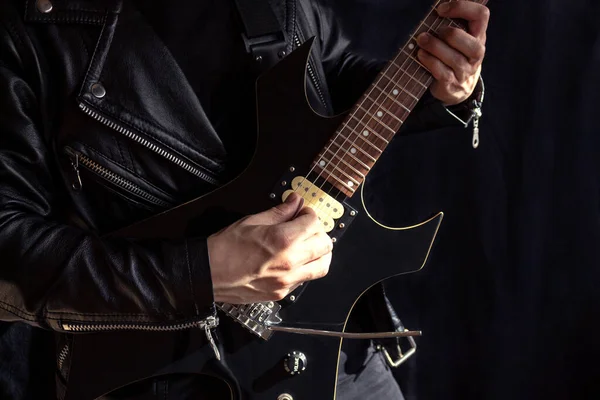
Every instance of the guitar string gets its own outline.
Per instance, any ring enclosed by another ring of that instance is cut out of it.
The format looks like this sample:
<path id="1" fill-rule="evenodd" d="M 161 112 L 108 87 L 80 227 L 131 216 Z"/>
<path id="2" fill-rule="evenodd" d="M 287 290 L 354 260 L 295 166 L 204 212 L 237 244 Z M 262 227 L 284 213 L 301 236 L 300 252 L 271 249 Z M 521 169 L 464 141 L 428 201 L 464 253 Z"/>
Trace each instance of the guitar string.
<path id="1" fill-rule="evenodd" d="M 321 166 L 322 171 L 318 174 L 316 178 L 314 184 L 308 178 L 318 165 L 318 159 L 314 163 L 314 164 L 307 174 L 303 178 L 296 189 L 293 188 L 295 193 L 303 189 L 303 184 L 308 180 L 310 185 L 312 183 L 314 189 L 316 186 L 318 178 L 321 178 L 324 172 L 327 172 L 327 166 L 331 165 L 332 161 L 328 161 L 325 166 Z M 341 147 L 335 140 L 343 129 L 348 126 L 348 122 L 344 122 L 342 127 L 338 128 L 336 132 L 336 136 L 331 139 L 331 143 L 322 151 L 324 152 L 329 151 L 335 155 L 329 160 L 333 160 L 343 148 L 343 144 Z M 385 74 L 384 71 L 380 74 L 378 81 L 371 85 L 371 88 L 367 95 L 368 96 L 373 92 L 374 88 L 383 78 Z M 421 22 L 414 32 L 416 32 L 420 29 L 425 22 L 432 14 L 432 12 L 430 12 L 425 19 L 421 21 Z M 321 190 L 327 181 L 327 179 L 332 176 L 332 172 L 330 172 L 328 177 L 323 179 L 323 183 L 319 186 L 319 190 Z M 321 206 L 317 205 L 311 200 L 308 201 L 314 205 L 317 211 L 322 211 L 323 204 Z M 330 150 L 334 142 L 338 147 L 338 150 L 334 153 Z M 438 0 L 438 2 L 434 5 L 433 9 L 435 9 L 438 4 L 444 0 Z M 338 193 L 332 197 L 336 200 L 338 200 Z M 364 100 L 356 105 L 360 107 L 363 103 L 364 105 Z M 349 139 L 345 138 L 344 143 Z M 406 63 L 407 59 L 402 64 Z M 364 150 L 361 145 L 361 150 Z M 315 201 L 321 201 L 317 200 L 315 197 Z M 413 34 L 411 37 L 415 35 Z M 358 123 L 362 122 L 362 120 Z M 325 201 L 321 202 L 325 203 Z M 353 113 L 354 111 L 350 112 Z M 330 195 L 329 193 L 326 194 Z"/>
<path id="2" fill-rule="evenodd" d="M 301 185 L 298 187 L 300 188 L 302 187 L 302 183 L 306 180 L 308 175 L 310 175 L 314 169 L 314 168 L 317 165 L 315 161 L 315 166 L 314 165 L 311 169 L 303 179 Z M 429 13 L 429 14 L 422 22 L 416 30 L 416 33 L 425 22 L 432 14 L 432 12 Z M 437 7 L 443 0 L 439 0 L 433 7 L 434 11 Z M 443 23 L 445 19 L 442 18 L 439 26 L 437 27 L 439 28 L 435 28 L 436 30 L 440 28 L 439 27 Z M 482 0 L 482 2 L 480 3 L 478 0 L 472 0 L 474 1 L 480 4 L 481 4 L 482 3 L 485 3 L 486 0 Z M 453 24 L 458 27 L 460 27 L 451 20 L 449 20 L 451 25 Z M 378 84 L 381 79 L 381 78 L 372 86 L 374 87 Z M 424 70 L 426 71 L 422 71 L 422 75 L 423 74 L 427 75 L 428 71 Z M 403 73 L 401 77 L 403 77 L 405 72 L 406 71 L 402 71 Z M 404 64 L 409 58 L 403 62 L 403 67 L 404 65 Z M 369 94 L 372 93 L 373 89 L 370 90 Z M 334 198 L 338 199 L 337 198 L 338 194 L 337 196 L 336 194 Z M 431 32 L 429 28 L 427 32 Z M 367 175 L 370 170 L 370 168 L 367 172 Z M 423 77 L 421 76 L 418 78 L 420 79 Z M 393 136 L 392 134 L 392 138 L 396 135 L 394 134 Z M 294 192 L 297 192 L 298 188 L 297 190 L 294 190 Z M 395 76 L 398 72 L 396 72 L 396 73 L 394 76 L 395 79 Z M 414 105 L 411 105 L 411 107 L 414 107 Z M 344 128 L 340 128 L 341 131 Z M 438 18 L 439 20 L 439 16 L 435 18 Z M 364 183 L 364 178 L 363 181 L 362 183 Z M 363 102 L 361 104 L 365 102 L 363 100 Z M 386 88 L 387 90 L 387 85 Z M 320 173 L 319 176 L 321 175 Z M 321 187 L 323 186 L 322 184 Z M 451 1 L 453 0 L 449 0 Z M 405 45 L 404 47 L 406 47 Z M 391 79 L 390 81 L 392 81 Z M 329 147 L 331 147 L 330 145 Z M 435 22 L 434 23 L 435 25 Z M 414 35 L 413 36 L 414 38 Z M 397 59 L 397 56 L 396 57 Z M 388 84 L 389 86 L 389 83 Z M 358 124 L 357 125 L 358 127 Z M 339 166 L 339 163 L 338 164 Z M 366 178 L 366 175 L 365 176 Z"/>
<path id="3" fill-rule="evenodd" d="M 411 52 L 403 51 L 409 55 L 409 57 L 407 57 L 391 79 L 387 75 L 387 73 L 382 73 L 379 79 L 372 87 L 370 91 L 366 94 L 365 99 L 357 105 L 357 108 L 364 105 L 366 98 L 369 98 L 373 103 L 363 117 L 360 119 L 355 128 L 350 128 L 347 121 L 337 132 L 337 136 L 333 139 L 331 144 L 322 151 L 324 152 L 328 151 L 334 155 L 325 166 L 321 166 L 316 160 L 310 171 L 303 178 L 296 189 L 292 188 L 295 193 L 304 188 L 302 186 L 317 166 L 323 169 L 322 170 L 315 179 L 323 178 L 323 173 L 329 173 L 328 177 L 323 179 L 323 183 L 318 187 L 321 192 L 323 187 L 327 182 L 331 183 L 328 179 L 334 176 L 341 181 L 337 175 L 334 175 L 333 171 L 337 168 L 345 174 L 354 179 L 353 175 L 349 174 L 348 173 L 347 167 L 340 168 L 341 162 L 348 153 L 347 149 L 341 157 L 337 154 L 343 149 L 343 145 L 350 139 L 352 132 L 356 135 L 352 143 L 352 145 L 356 144 L 356 140 L 361 137 L 359 132 L 356 129 L 362 124 L 364 124 L 364 128 L 375 130 L 370 127 L 369 124 L 374 119 L 372 115 L 369 115 L 369 111 L 375 106 L 381 97 L 388 96 L 387 89 L 391 84 L 395 86 L 394 80 L 396 79 L 399 72 L 401 72 L 400 79 L 407 75 L 414 80 L 413 84 L 422 84 L 421 79 L 428 74 L 427 70 L 423 68 L 418 69 L 419 75 L 418 79 L 415 78 L 415 74 L 409 74 L 404 69 L 406 63 L 416 63 L 416 67 L 420 65 L 420 62 L 411 56 Z M 459 26 L 450 19 L 445 18 L 441 18 L 437 15 L 433 14 L 433 11 L 438 7 L 442 0 L 439 0 L 432 8 L 432 10 L 416 29 L 415 34 L 428 20 L 433 15 L 435 15 L 435 21 L 430 25 L 425 25 L 428 27 L 427 32 L 432 32 L 431 29 L 435 31 L 441 27 L 445 22 L 449 22 L 449 25 Z M 343 144 L 341 145 L 334 140 L 343 132 L 344 128 L 349 128 L 351 132 L 344 140 Z M 308 199 L 311 204 L 319 211 L 321 211 L 325 202 L 320 199 L 318 200 L 315 196 L 315 200 Z M 382 91 L 378 84 L 384 77 L 389 80 L 384 90 Z M 381 91 L 374 102 L 370 96 L 376 88 Z M 331 171 L 327 171 L 327 166 L 331 166 L 336 156 L 340 159 Z M 354 146 L 360 148 L 364 153 L 371 155 L 364 148 L 362 144 L 359 146 Z M 334 153 L 331 148 L 334 143 L 338 146 L 338 150 Z M 344 192 L 333 195 L 334 200 L 339 201 L 338 197 Z M 376 145 L 372 144 L 370 145 L 381 153 L 383 151 L 376 146 Z M 370 116 L 371 118 L 365 124 L 364 121 L 365 116 Z M 410 107 L 414 107 L 415 103 L 419 100 L 412 100 Z M 385 141 L 389 141 L 384 139 L 384 135 L 374 134 Z M 356 186 L 357 190 L 364 181 L 366 174 L 364 179 L 363 177 L 363 182 L 358 183 Z M 315 201 L 320 201 L 322 202 L 322 206 L 316 205 Z M 360 166 L 349 164 L 353 167 L 360 168 Z M 401 53 L 399 53 L 394 60 L 396 60 Z M 324 153 L 322 158 L 327 159 Z M 367 174 L 371 170 L 368 167 Z M 394 138 L 395 132 L 390 139 Z M 339 192 L 342 192 L 337 188 L 335 189 Z M 423 86 L 429 86 L 430 82 L 428 84 Z M 309 191 L 306 187 L 304 190 Z M 414 33 L 411 37 L 415 37 Z M 412 94 L 412 93 L 407 90 L 408 93 Z M 331 193 L 324 192 L 329 195 Z M 313 188 L 316 187 L 313 183 Z M 400 122 L 401 119 L 397 118 Z M 474 1 L 478 3 L 480 1 Z M 393 115 L 395 114 L 391 113 L 389 114 Z M 366 140 L 365 143 L 369 143 Z M 434 25 L 438 24 L 437 27 Z"/>
<path id="4" fill-rule="evenodd" d="M 326 181 L 333 176 L 341 180 L 334 173 L 336 167 L 338 169 L 347 176 L 352 177 L 348 172 L 346 167 L 340 168 L 341 162 L 348 152 L 348 148 L 344 149 L 343 154 L 340 158 L 337 154 L 343 147 L 350 138 L 352 134 L 356 135 L 349 146 L 353 148 L 357 147 L 362 151 L 369 155 L 372 158 L 374 158 L 368 150 L 364 148 L 364 144 L 367 144 L 378 152 L 383 153 L 387 144 L 384 144 L 383 149 L 379 149 L 376 144 L 365 140 L 361 135 L 361 130 L 376 132 L 376 129 L 368 125 L 374 120 L 383 127 L 387 127 L 381 116 L 381 124 L 374 117 L 375 113 L 372 112 L 373 108 L 378 107 L 380 112 L 382 108 L 395 118 L 397 118 L 394 113 L 389 111 L 386 107 L 383 107 L 378 103 L 383 96 L 384 100 L 380 103 L 385 104 L 385 97 L 389 96 L 389 86 L 395 87 L 397 82 L 406 76 L 410 77 L 408 85 L 404 85 L 407 89 L 403 91 L 412 96 L 412 92 L 409 85 L 414 84 L 413 89 L 419 85 L 423 86 L 427 91 L 431 82 L 422 83 L 421 78 L 429 76 L 427 80 L 431 79 L 431 75 L 424 67 L 420 68 L 418 67 L 423 65 L 413 56 L 414 51 L 405 51 L 406 46 L 404 46 L 398 54 L 392 61 L 398 69 L 390 79 L 387 75 L 387 68 L 382 75 L 381 78 L 385 78 L 389 81 L 382 90 L 379 86 L 380 79 L 373 86 L 371 90 L 365 95 L 365 99 L 357 105 L 357 108 L 362 108 L 366 112 L 353 129 L 347 125 L 341 128 L 340 131 L 347 127 L 349 128 L 351 132 L 349 132 L 342 145 L 336 143 L 339 148 L 334 157 L 338 157 L 339 160 L 332 170 L 326 171 L 327 164 L 326 166 L 321 166 L 322 171 L 319 175 L 320 178 L 323 172 L 330 174 L 325 180 Z M 430 12 L 415 31 L 415 33 L 419 31 L 424 24 L 427 28 L 426 32 L 435 32 L 445 23 L 452 24 L 452 20 L 435 15 L 434 12 L 440 4 L 439 0 L 432 8 Z M 403 51 L 406 55 L 406 59 L 402 63 L 402 65 L 397 65 L 400 63 L 394 63 Z M 379 135 L 375 132 L 375 136 L 380 136 L 380 138 L 389 143 L 393 138 L 397 132 L 393 132 L 391 138 L 385 139 L 383 133 Z M 418 78 L 416 78 L 415 73 L 412 74 L 406 71 L 414 64 L 417 68 L 417 72 Z M 370 96 L 376 87 L 380 92 L 380 93 L 375 100 Z M 369 99 L 372 103 L 367 111 L 363 106 L 366 99 Z M 409 106 L 411 111 L 419 101 L 414 98 Z M 425 24 L 431 16 L 435 16 L 435 20 L 429 25 Z M 357 146 L 356 141 L 360 138 L 364 142 Z M 339 193 L 333 197 L 338 200 Z M 333 159 L 329 161 L 329 165 L 335 161 Z M 416 35 L 414 33 L 411 37 L 416 39 Z M 367 117 L 369 121 L 364 122 L 365 117 Z M 359 189 L 360 184 L 356 187 L 355 191 Z M 398 118 L 402 125 L 403 121 Z M 331 141 L 335 142 L 336 137 Z M 408 63 L 408 68 L 404 67 Z M 402 74 L 398 77 L 398 73 Z M 378 140 L 376 137 L 374 142 Z M 366 173 L 370 172 L 370 168 Z M 378 157 L 382 154 L 380 154 L 376 156 Z M 364 183 L 364 178 L 362 183 Z"/>
<path id="5" fill-rule="evenodd" d="M 320 179 L 323 175 L 323 173 L 329 173 L 328 178 L 323 178 L 324 182 L 320 185 L 319 190 L 321 190 L 326 182 L 332 183 L 328 179 L 333 176 L 338 179 L 335 180 L 341 181 L 340 177 L 333 173 L 336 167 L 344 174 L 358 182 L 351 173 L 348 173 L 348 167 L 343 166 L 341 169 L 340 166 L 344 158 L 344 156 L 348 154 L 348 148 L 341 152 L 345 154 L 340 157 L 338 154 L 343 147 L 350 138 L 353 132 L 356 136 L 350 145 L 355 145 L 358 138 L 362 138 L 359 131 L 363 129 L 370 130 L 377 136 L 382 140 L 388 142 L 395 136 L 396 132 L 394 132 L 389 140 L 385 138 L 385 135 L 376 133 L 375 129 L 370 127 L 369 125 L 374 119 L 373 114 L 369 114 L 373 107 L 378 105 L 378 102 L 382 96 L 385 102 L 385 96 L 392 97 L 386 92 L 390 85 L 396 86 L 397 76 L 400 71 L 401 73 L 400 79 L 408 75 L 413 81 L 414 85 L 418 84 L 422 86 L 427 90 L 431 82 L 424 84 L 420 81 L 423 77 L 429 75 L 429 79 L 431 79 L 430 73 L 424 68 L 418 68 L 421 64 L 416 58 L 412 57 L 411 52 L 403 51 L 409 56 L 403 61 L 402 65 L 398 66 L 398 63 L 394 64 L 399 68 L 391 79 L 387 75 L 387 68 L 381 76 L 379 80 L 374 84 L 369 92 L 365 94 L 365 99 L 357 104 L 356 108 L 362 107 L 364 109 L 366 108 L 361 106 L 365 105 L 364 104 L 366 99 L 370 99 L 373 103 L 365 113 L 365 115 L 360 119 L 355 128 L 351 128 L 348 126 L 348 122 L 345 122 L 343 126 L 339 129 L 337 136 L 332 139 L 332 143 L 334 143 L 338 146 L 338 150 L 335 152 L 333 157 L 329 160 L 325 166 L 322 166 L 315 161 L 315 165 L 311 169 L 303 181 L 303 183 L 318 165 L 322 170 L 315 179 Z M 438 1 L 432 8 L 432 10 L 416 29 L 415 33 L 419 31 L 424 24 L 427 28 L 427 32 L 437 31 L 444 23 L 448 23 L 447 27 L 448 26 L 452 26 L 459 27 L 453 20 L 446 18 L 442 18 L 438 15 L 433 14 L 433 13 L 442 1 Z M 347 127 L 350 131 L 348 137 L 344 138 L 344 142 L 341 145 L 334 140 L 338 137 L 342 135 L 339 134 Z M 417 74 L 415 75 L 415 73 L 411 74 L 407 72 L 404 68 L 407 62 L 410 64 L 415 63 L 415 66 L 417 66 Z M 385 78 L 389 80 L 384 89 L 382 90 L 378 85 L 382 78 Z M 374 101 L 370 96 L 373 92 L 376 87 L 381 93 L 377 97 Z M 332 170 L 327 171 L 327 166 L 329 166 L 334 162 L 333 158 L 338 157 L 339 160 Z M 381 153 L 384 152 L 380 149 L 373 143 L 363 140 L 366 143 Z M 358 145 L 360 146 L 353 146 L 353 149 L 357 147 L 361 149 L 365 153 L 370 155 L 370 153 L 364 149 L 363 144 Z M 430 25 L 425 24 L 430 18 L 431 16 L 435 16 L 435 21 Z M 338 197 L 344 192 L 337 194 L 333 196 L 334 200 L 339 201 Z M 410 107 L 414 108 L 415 104 L 419 100 L 412 100 Z M 363 181 L 356 185 L 356 189 L 360 188 L 360 184 L 363 184 L 366 178 L 366 174 Z M 390 115 L 399 120 L 403 125 L 403 121 L 395 116 L 394 113 L 390 113 Z M 330 144 L 324 151 L 329 151 L 330 153 L 334 153 L 330 150 L 331 146 Z M 364 121 L 365 116 L 370 117 L 370 118 L 365 125 Z M 401 53 L 398 53 L 395 59 L 392 60 L 392 62 L 396 60 Z M 324 153 L 322 159 L 328 159 Z M 353 165 L 352 167 L 360 168 L 359 166 Z M 409 90 L 406 90 L 407 93 L 412 94 Z M 301 185 L 296 191 L 302 189 Z M 364 126 L 358 129 L 361 125 L 362 123 Z M 391 101 L 395 104 L 395 99 Z M 387 126 L 383 122 L 382 119 L 383 126 Z M 415 38 L 414 33 L 411 37 Z M 317 206 L 318 210 L 319 209 L 323 208 Z M 367 173 L 371 170 L 368 168 Z M 341 192 L 337 187 L 336 190 Z M 478 4 L 480 2 L 475 0 Z M 416 78 L 416 75 L 420 77 Z M 384 107 L 388 112 L 387 108 Z M 407 118 L 410 113 L 407 115 Z M 405 107 L 401 105 L 401 107 Z M 388 144 L 384 144 L 384 146 Z M 400 49 L 403 50 L 404 48 Z"/>
<path id="6" fill-rule="evenodd" d="M 384 94 L 391 83 L 395 85 L 394 80 L 396 80 L 398 73 L 401 72 L 400 79 L 408 74 L 404 69 L 406 64 L 415 62 L 408 56 L 402 63 L 402 65 L 398 66 L 398 70 L 391 79 L 387 75 L 388 68 L 385 69 L 380 75 L 377 81 L 371 85 L 371 89 L 364 96 L 363 100 L 354 107 L 358 108 L 364 105 L 366 98 L 370 98 L 369 97 L 377 87 L 381 92 L 377 97 L 373 103 L 363 117 L 359 121 L 354 129 L 348 126 L 348 122 L 344 122 L 343 126 L 338 129 L 335 137 L 331 140 L 331 144 L 323 151 L 329 151 L 332 153 L 334 152 L 330 150 L 334 142 L 339 147 L 331 158 L 323 156 L 324 159 L 329 159 L 325 166 L 320 166 L 317 159 L 311 169 L 303 179 L 302 183 L 307 180 L 311 183 L 311 180 L 307 178 L 319 164 L 321 171 L 317 176 L 315 180 L 323 177 L 323 174 L 328 172 L 326 167 L 332 165 L 334 157 L 338 157 L 341 161 L 343 157 L 339 157 L 338 154 L 340 151 L 347 154 L 348 150 L 343 151 L 344 150 L 344 146 L 351 136 L 349 135 L 344 140 L 342 144 L 336 143 L 337 136 L 338 138 L 341 132 L 347 127 L 356 134 L 356 137 L 350 145 L 354 145 L 361 134 L 353 130 L 364 124 L 365 116 L 369 116 L 369 112 Z M 411 36 L 413 38 L 415 37 L 415 33 L 418 32 L 425 23 L 433 15 L 433 13 L 442 0 L 439 0 L 432 8 L 428 15 L 421 22 Z M 378 86 L 381 81 L 384 77 L 389 80 L 383 91 Z M 333 170 L 332 168 L 327 178 L 323 178 L 324 182 L 319 187 L 320 191 L 331 176 L 333 176 Z M 436 21 L 431 25 L 435 25 L 440 20 L 440 25 L 445 20 L 436 15 Z M 393 61 L 395 61 L 401 53 L 399 51 L 398 55 L 388 63 L 388 67 Z M 362 144 L 359 146 L 355 146 L 368 154 L 370 154 L 364 149 Z M 373 119 L 372 115 L 370 119 L 365 125 L 366 128 Z M 339 194 L 337 194 L 332 197 L 337 201 Z M 340 162 L 339 162 L 333 168 L 339 168 Z M 323 207 L 316 206 L 321 212 Z M 415 100 L 413 100 L 411 106 L 414 107 Z M 427 31 L 430 32 L 432 27 L 428 27 Z M 296 190 L 303 189 L 300 185 Z M 359 188 L 360 184 L 355 187 Z M 428 74 L 426 70 L 424 74 Z M 415 79 L 413 74 L 411 77 Z M 354 109 L 353 111 L 350 113 L 354 113 Z M 407 46 L 405 45 L 402 49 Z M 349 117 L 346 121 L 350 119 Z"/>

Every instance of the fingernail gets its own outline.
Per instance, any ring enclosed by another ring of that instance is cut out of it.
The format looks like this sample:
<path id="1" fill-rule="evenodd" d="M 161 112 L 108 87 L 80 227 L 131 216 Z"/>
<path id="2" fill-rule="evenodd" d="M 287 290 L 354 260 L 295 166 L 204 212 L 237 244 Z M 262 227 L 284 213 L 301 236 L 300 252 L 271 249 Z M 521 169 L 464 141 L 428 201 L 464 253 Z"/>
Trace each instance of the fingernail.
<path id="1" fill-rule="evenodd" d="M 450 4 L 446 2 L 444 3 L 442 3 L 439 7 L 438 5 L 437 11 L 441 13 L 445 13 L 449 11 L 450 8 Z"/>
<path id="2" fill-rule="evenodd" d="M 294 193 L 290 193 L 286 198 L 284 202 L 285 203 L 293 203 L 295 199 L 296 194 Z"/>
<path id="3" fill-rule="evenodd" d="M 425 44 L 429 42 L 430 36 L 428 33 L 423 33 L 418 36 L 418 40 L 420 44 Z"/>

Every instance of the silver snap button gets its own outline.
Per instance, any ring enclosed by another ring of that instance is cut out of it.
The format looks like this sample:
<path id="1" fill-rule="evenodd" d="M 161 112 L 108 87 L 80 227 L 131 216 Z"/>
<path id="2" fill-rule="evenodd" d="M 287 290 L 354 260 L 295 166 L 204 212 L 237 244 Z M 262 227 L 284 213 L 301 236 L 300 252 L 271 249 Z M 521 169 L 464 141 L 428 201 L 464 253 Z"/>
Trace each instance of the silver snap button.
<path id="1" fill-rule="evenodd" d="M 91 91 L 93 95 L 97 98 L 102 98 L 106 95 L 106 91 L 102 84 L 98 83 L 96 83 L 91 86 Z"/>
<path id="2" fill-rule="evenodd" d="M 51 12 L 53 8 L 51 1 L 47 0 L 37 0 L 36 3 L 36 8 L 37 8 L 39 12 L 46 14 Z"/>

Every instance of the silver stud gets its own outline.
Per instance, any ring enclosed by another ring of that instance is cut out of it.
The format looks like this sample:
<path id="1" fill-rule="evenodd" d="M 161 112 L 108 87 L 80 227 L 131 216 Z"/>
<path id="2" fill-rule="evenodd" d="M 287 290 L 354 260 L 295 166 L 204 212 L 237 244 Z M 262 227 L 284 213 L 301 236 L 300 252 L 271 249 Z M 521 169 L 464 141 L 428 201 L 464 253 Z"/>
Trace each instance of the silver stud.
<path id="1" fill-rule="evenodd" d="M 256 62 L 261 63 L 263 59 L 263 57 L 259 55 L 260 56 L 256 56 L 255 59 Z"/>
<path id="2" fill-rule="evenodd" d="M 99 83 L 96 83 L 92 85 L 91 90 L 92 94 L 97 98 L 101 99 L 101 98 L 105 97 L 106 93 L 106 91 L 103 85 Z"/>
<path id="3" fill-rule="evenodd" d="M 291 296 L 290 297 L 290 301 L 294 302 L 296 299 L 297 298 L 293 295 Z"/>
<path id="4" fill-rule="evenodd" d="M 51 1 L 47 0 L 37 0 L 36 3 L 36 8 L 37 8 L 39 12 L 46 14 L 51 12 L 53 8 Z"/>
<path id="5" fill-rule="evenodd" d="M 291 166 L 293 167 L 290 167 L 290 170 L 289 168 L 290 172 L 295 172 L 295 167 Z"/>
<path id="6" fill-rule="evenodd" d="M 276 198 L 276 194 L 274 193 L 272 193 L 268 196 L 272 199 L 275 199 Z"/>
<path id="7" fill-rule="evenodd" d="M 333 237 L 335 238 L 330 239 L 332 240 L 332 243 L 336 243 L 337 242 L 337 238 Z"/>
<path id="8" fill-rule="evenodd" d="M 340 229 L 344 229 L 345 228 L 345 224 L 344 223 L 340 223 L 339 226 Z"/>
<path id="9" fill-rule="evenodd" d="M 356 214 L 356 211 L 351 211 L 350 214 L 352 217 L 356 216 L 357 212 Z"/>
<path id="10" fill-rule="evenodd" d="M 286 56 L 286 54 L 287 54 L 285 50 L 283 50 L 278 53 L 279 58 L 282 58 Z"/>
<path id="11" fill-rule="evenodd" d="M 292 396 L 290 394 L 284 393 L 285 394 L 280 394 L 277 398 L 277 400 L 294 400 Z"/>
<path id="12" fill-rule="evenodd" d="M 274 306 L 274 302 L 269 302 L 267 306 L 269 307 L 267 308 L 273 308 Z"/>
<path id="13" fill-rule="evenodd" d="M 284 186 L 288 185 L 287 184 L 287 181 L 282 181 L 281 185 Z"/>

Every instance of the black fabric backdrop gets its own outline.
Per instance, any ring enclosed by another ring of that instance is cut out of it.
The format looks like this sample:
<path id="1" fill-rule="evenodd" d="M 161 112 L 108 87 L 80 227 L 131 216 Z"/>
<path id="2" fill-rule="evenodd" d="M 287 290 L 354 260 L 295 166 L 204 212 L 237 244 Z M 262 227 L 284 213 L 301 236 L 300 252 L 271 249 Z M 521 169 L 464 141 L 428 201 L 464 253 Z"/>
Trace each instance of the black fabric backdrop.
<path id="1" fill-rule="evenodd" d="M 416 357 L 396 371 L 408 399 L 600 399 L 600 148 L 600 131 L 595 122 L 600 113 L 600 0 L 490 0 L 491 18 L 484 73 L 487 88 L 480 149 L 472 150 L 469 131 L 458 128 L 402 137 L 395 140 L 374 173 L 370 184 L 384 189 L 391 212 L 381 217 L 391 224 L 411 224 L 443 209 L 446 216 L 426 269 L 388 284 L 407 327 L 424 330 Z M 336 7 L 355 35 L 355 46 L 378 57 L 389 58 L 431 4 L 432 0 L 335 0 Z"/>

